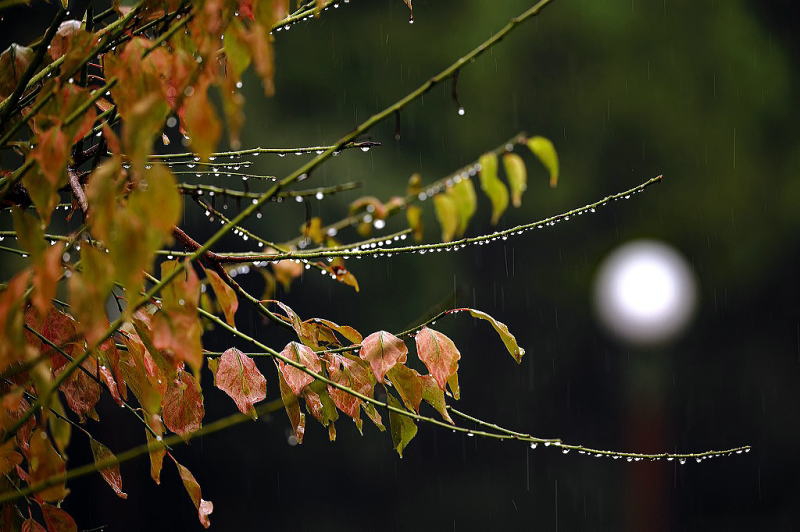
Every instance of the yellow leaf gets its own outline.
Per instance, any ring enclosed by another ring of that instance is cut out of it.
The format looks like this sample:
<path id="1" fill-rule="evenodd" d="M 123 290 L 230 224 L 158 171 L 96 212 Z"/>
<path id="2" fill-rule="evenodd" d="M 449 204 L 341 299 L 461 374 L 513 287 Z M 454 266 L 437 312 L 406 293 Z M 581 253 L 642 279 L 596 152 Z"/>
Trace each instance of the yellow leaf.
<path id="1" fill-rule="evenodd" d="M 479 162 L 481 167 L 480 178 L 481 188 L 489 198 L 492 204 L 492 214 L 491 223 L 495 226 L 508 206 L 509 199 L 509 195 L 507 187 L 498 177 L 497 173 L 498 169 L 497 156 L 493 152 L 482 155 Z"/>
<path id="2" fill-rule="evenodd" d="M 436 194 L 433 199 L 437 218 L 441 227 L 442 235 L 442 241 L 447 242 L 452 241 L 459 227 L 459 214 L 454 199 L 448 194 Z"/>
<path id="3" fill-rule="evenodd" d="M 537 136 L 528 140 L 528 146 L 550 173 L 550 186 L 553 187 L 557 186 L 559 175 L 559 167 L 558 156 L 552 143 L 548 138 Z"/>
<path id="4" fill-rule="evenodd" d="M 457 236 L 462 236 L 466 230 L 469 222 L 476 210 L 477 206 L 477 200 L 473 182 L 468 178 L 464 178 L 453 186 L 448 193 L 453 199 L 457 208 L 459 220 Z"/>
<path id="5" fill-rule="evenodd" d="M 512 153 L 506 153 L 503 157 L 504 167 L 511 191 L 512 203 L 515 207 L 520 207 L 522 194 L 527 190 L 527 174 L 526 167 L 523 160 L 519 155 Z"/>

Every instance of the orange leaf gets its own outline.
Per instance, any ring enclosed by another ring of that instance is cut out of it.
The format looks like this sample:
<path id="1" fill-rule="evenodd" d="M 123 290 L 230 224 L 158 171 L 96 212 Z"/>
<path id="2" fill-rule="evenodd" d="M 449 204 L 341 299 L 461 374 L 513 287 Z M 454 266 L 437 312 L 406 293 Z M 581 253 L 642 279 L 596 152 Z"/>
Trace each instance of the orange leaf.
<path id="1" fill-rule="evenodd" d="M 444 391 L 448 378 L 457 372 L 460 353 L 450 338 L 443 334 L 427 327 L 423 327 L 417 334 L 415 338 L 418 355 L 436 381 L 440 388 Z"/>
<path id="2" fill-rule="evenodd" d="M 401 339 L 385 331 L 379 331 L 371 334 L 363 340 L 359 355 L 363 359 L 369 363 L 375 376 L 379 382 L 383 383 L 385 374 L 398 363 L 405 363 L 407 359 L 408 348 Z"/>
<path id="3" fill-rule="evenodd" d="M 164 424 L 173 432 L 182 435 L 195 431 L 201 427 L 204 413 L 203 397 L 196 380 L 188 372 L 180 371 L 177 378 L 169 383 L 162 404 L 163 409 L 162 413 Z"/>
<path id="4" fill-rule="evenodd" d="M 122 491 L 122 479 L 119 467 L 119 463 L 105 468 L 100 471 L 101 475 L 106 482 L 120 498 L 127 499 L 127 494 Z M 101 461 L 115 458 L 115 456 L 108 447 L 97 441 L 92 438 L 90 440 L 91 450 L 96 464 Z"/>
<path id="5" fill-rule="evenodd" d="M 225 282 L 215 271 L 204 268 L 209 281 L 219 304 L 224 313 L 226 320 L 231 327 L 236 327 L 234 319 L 235 314 L 238 308 L 239 304 L 236 294 L 232 287 Z"/>
<path id="6" fill-rule="evenodd" d="M 230 348 L 223 353 L 215 374 L 215 385 L 233 399 L 238 409 L 245 414 L 255 415 L 254 404 L 263 400 L 266 396 L 266 379 L 256 366 L 252 358 L 246 356 L 236 348 Z"/>
<path id="7" fill-rule="evenodd" d="M 211 524 L 208 516 L 213 512 L 213 502 L 202 499 L 202 492 L 199 484 L 190 470 L 179 463 L 170 455 L 175 463 L 184 486 L 198 512 L 199 521 L 205 528 L 209 528 Z"/>
<path id="8" fill-rule="evenodd" d="M 281 353 L 284 357 L 304 365 L 307 368 L 317 373 L 321 372 L 321 365 L 319 357 L 308 347 L 296 342 L 289 342 Z M 289 387 L 295 395 L 300 395 L 304 388 L 314 381 L 314 377 L 303 371 L 293 366 L 286 363 L 282 360 L 279 360 L 279 368 Z"/>

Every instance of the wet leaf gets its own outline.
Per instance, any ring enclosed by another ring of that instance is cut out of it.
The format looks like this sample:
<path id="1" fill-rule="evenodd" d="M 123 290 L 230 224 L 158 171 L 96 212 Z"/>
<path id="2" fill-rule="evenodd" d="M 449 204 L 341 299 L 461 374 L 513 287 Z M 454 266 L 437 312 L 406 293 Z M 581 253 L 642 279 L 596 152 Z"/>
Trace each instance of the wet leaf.
<path id="1" fill-rule="evenodd" d="M 420 375 L 417 371 L 400 364 L 393 367 L 387 374 L 391 380 L 392 384 L 399 394 L 403 402 L 410 411 L 418 412 L 423 396 L 423 383 Z"/>
<path id="2" fill-rule="evenodd" d="M 399 338 L 385 331 L 379 331 L 371 334 L 363 340 L 359 353 L 360 357 L 368 362 L 378 382 L 383 383 L 384 375 L 393 367 L 399 363 L 406 363 L 408 350 L 403 341 Z"/>
<path id="3" fill-rule="evenodd" d="M 506 348 L 517 363 L 521 363 L 521 362 L 526 350 L 519 346 L 514 335 L 509 330 L 507 326 L 503 323 L 498 321 L 489 315 L 481 311 L 473 309 L 467 309 L 471 316 L 484 320 L 489 322 L 501 338 Z"/>
<path id="4" fill-rule="evenodd" d="M 89 375 L 98 375 L 98 364 L 95 358 L 90 357 L 83 362 L 81 366 L 85 371 L 79 368 L 72 372 L 60 387 L 65 396 L 68 407 L 79 416 L 81 422 L 84 422 L 86 416 L 96 420 L 98 419 L 95 407 L 100 398 L 101 392 L 100 384 Z"/>
<path id="5" fill-rule="evenodd" d="M 503 157 L 503 161 L 506 174 L 509 184 L 511 193 L 512 203 L 515 207 L 520 207 L 522 194 L 526 191 L 527 185 L 527 173 L 525 164 L 521 157 L 514 153 L 506 153 Z"/>
<path id="6" fill-rule="evenodd" d="M 492 215 L 491 222 L 493 225 L 497 224 L 500 218 L 507 208 L 509 200 L 509 195 L 507 187 L 498 177 L 498 166 L 496 153 L 487 153 L 480 157 L 480 179 L 481 187 L 484 192 L 489 198 L 492 204 Z"/>
<path id="7" fill-rule="evenodd" d="M 559 175 L 559 163 L 556 151 L 551 141 L 544 137 L 536 136 L 528 139 L 528 147 L 547 169 L 550 175 L 549 183 L 551 187 L 557 186 Z"/>
<path id="8" fill-rule="evenodd" d="M 101 476 L 117 495 L 123 499 L 127 499 L 127 494 L 122 489 L 122 479 L 118 463 L 100 470 Z M 90 438 L 90 444 L 95 464 L 116 458 L 109 448 L 92 438 Z"/>
<path id="9" fill-rule="evenodd" d="M 401 458 L 403 451 L 411 440 L 414 438 L 417 432 L 417 426 L 413 419 L 405 415 L 400 414 L 392 410 L 389 410 L 390 427 L 390 431 L 394 448 Z M 401 403 L 392 395 L 388 393 L 387 398 L 389 406 L 397 408 L 402 408 Z"/>
<path id="10" fill-rule="evenodd" d="M 305 415 L 301 412 L 297 396 L 293 392 L 286 382 L 282 374 L 279 372 L 279 382 L 281 397 L 292 427 L 296 439 L 299 445 L 303 442 L 305 427 Z"/>
<path id="11" fill-rule="evenodd" d="M 162 312 L 157 312 L 153 319 L 152 341 L 155 348 L 161 351 L 165 351 L 172 355 L 176 360 L 186 362 L 197 376 L 204 360 L 201 339 L 203 330 L 197 312 L 200 294 L 200 282 L 190 263 L 162 292 Z M 166 261 L 161 264 L 161 275 L 162 279 L 179 266 L 177 261 Z"/>
<path id="12" fill-rule="evenodd" d="M 217 299 L 219 305 L 223 311 L 226 320 L 228 324 L 235 328 L 236 327 L 234 317 L 239 305 L 235 290 L 229 285 L 213 270 L 207 269 L 205 271 L 209 281 Z"/>
<path id="13" fill-rule="evenodd" d="M 48 532 L 77 532 L 77 525 L 73 518 L 63 509 L 47 504 L 41 504 L 40 506 Z"/>
<path id="14" fill-rule="evenodd" d="M 164 423 L 168 429 L 178 434 L 183 435 L 196 431 L 201 427 L 204 414 L 203 396 L 195 379 L 188 372 L 180 371 L 176 379 L 168 384 L 162 405 L 162 414 Z"/>
<path id="15" fill-rule="evenodd" d="M 436 194 L 433 198 L 436 216 L 441 228 L 441 237 L 443 242 L 448 242 L 452 240 L 459 230 L 460 222 L 460 217 L 456 203 L 449 194 Z"/>
<path id="16" fill-rule="evenodd" d="M 420 207 L 413 205 L 409 205 L 406 210 L 406 215 L 409 226 L 412 230 L 415 241 L 422 241 L 424 237 L 424 229 L 422 219 L 422 211 Z"/>
<path id="17" fill-rule="evenodd" d="M 150 473 L 151 477 L 156 484 L 160 486 L 160 476 L 163 465 L 163 460 L 166 454 L 166 448 L 162 447 L 157 449 L 149 451 L 150 465 Z M 163 436 L 163 427 L 160 421 L 156 422 L 152 421 L 149 424 L 159 437 Z M 156 437 L 152 435 L 149 431 L 145 429 L 146 439 L 148 444 L 151 444 L 156 441 Z M 154 414 L 151 418 L 156 416 Z"/>
<path id="18" fill-rule="evenodd" d="M 202 492 L 199 484 L 190 470 L 182 465 L 173 458 L 186 491 L 198 512 L 198 517 L 200 522 L 205 528 L 209 528 L 211 524 L 209 516 L 213 511 L 213 502 L 202 499 Z"/>
<path id="19" fill-rule="evenodd" d="M 30 484 L 35 484 L 65 473 L 66 466 L 64 461 L 51 444 L 46 432 L 41 429 L 36 429 L 31 435 L 28 457 Z M 66 482 L 62 481 L 39 492 L 37 496 L 46 501 L 58 501 L 66 497 L 68 491 L 65 486 Z"/>
<path id="20" fill-rule="evenodd" d="M 460 352 L 450 338 L 444 334 L 424 326 L 415 337 L 416 346 L 418 355 L 438 384 L 440 389 L 444 390 L 448 379 L 457 372 Z"/>
<path id="21" fill-rule="evenodd" d="M 23 458 L 16 450 L 16 442 L 14 438 L 1 445 L 0 446 L 0 475 L 11 472 L 17 465 L 21 464 Z"/>
<path id="22" fill-rule="evenodd" d="M 35 520 L 31 518 L 25 520 L 22 524 L 21 528 L 21 532 L 48 532 L 47 529 Z"/>
<path id="23" fill-rule="evenodd" d="M 336 354 L 331 354 L 328 359 L 328 375 L 331 380 L 339 384 L 369 397 L 373 396 L 374 381 L 368 364 L 359 358 L 344 356 Z M 335 405 L 344 413 L 354 419 L 357 425 L 361 427 L 360 414 L 360 407 L 363 400 L 345 391 L 328 384 L 328 392 Z"/>
<path id="24" fill-rule="evenodd" d="M 454 423 L 447 410 L 444 392 L 439 386 L 435 378 L 431 375 L 421 375 L 422 387 L 422 396 L 423 400 L 430 404 L 442 417 L 446 421 L 452 424 Z"/>
<path id="25" fill-rule="evenodd" d="M 354 344 L 358 344 L 362 342 L 363 338 L 361 334 L 353 328 L 349 326 L 342 326 L 328 320 L 319 318 L 314 318 L 315 321 L 321 323 L 340 334 L 349 341 Z"/>
<path id="26" fill-rule="evenodd" d="M 12 94 L 28 66 L 32 61 L 34 57 L 34 51 L 30 48 L 13 43 L 9 47 L 0 54 L 0 97 L 5 98 Z"/>
<path id="27" fill-rule="evenodd" d="M 477 208 L 477 199 L 475 190 L 471 179 L 467 178 L 463 178 L 448 191 L 448 195 L 452 198 L 455 203 L 459 220 L 456 235 L 461 237 L 465 232 L 469 223 Z"/>
<path id="28" fill-rule="evenodd" d="M 225 351 L 221 357 L 214 378 L 215 385 L 233 399 L 237 407 L 242 413 L 257 417 L 254 407 L 255 403 L 262 401 L 266 396 L 266 379 L 257 367 L 253 359 L 245 355 L 236 348 L 230 348 Z"/>
<path id="29" fill-rule="evenodd" d="M 295 342 L 289 342 L 280 354 L 286 358 L 304 365 L 308 369 L 318 374 L 322 371 L 320 360 L 317 354 L 312 351 L 308 346 Z M 301 395 L 303 389 L 314 381 L 314 377 L 300 369 L 288 364 L 282 360 L 279 360 L 279 369 L 287 384 L 295 395 Z"/>
<path id="30" fill-rule="evenodd" d="M 447 384 L 451 391 L 452 395 L 455 400 L 460 400 L 460 389 L 458 377 L 458 373 L 455 373 L 448 379 Z"/>

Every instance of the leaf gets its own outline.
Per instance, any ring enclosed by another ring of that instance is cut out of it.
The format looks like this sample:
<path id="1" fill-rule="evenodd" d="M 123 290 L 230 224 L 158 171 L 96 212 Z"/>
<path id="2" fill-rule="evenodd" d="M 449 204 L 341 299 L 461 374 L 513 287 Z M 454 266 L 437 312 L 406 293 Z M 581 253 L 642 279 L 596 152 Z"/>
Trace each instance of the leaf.
<path id="1" fill-rule="evenodd" d="M 337 332 L 354 344 L 358 344 L 362 342 L 363 338 L 359 332 L 350 326 L 341 326 L 331 321 L 320 318 L 312 318 L 317 322 L 321 323 Z"/>
<path id="2" fill-rule="evenodd" d="M 436 409 L 443 419 L 452 424 L 454 423 L 447 410 L 444 392 L 439 386 L 435 378 L 431 375 L 421 375 L 422 387 L 422 398 L 428 403 Z"/>
<path id="3" fill-rule="evenodd" d="M 198 154 L 202 160 L 207 160 L 215 150 L 221 134 L 221 125 L 207 94 L 208 82 L 196 84 L 192 95 L 187 98 L 182 108 L 181 116 L 191 139 L 192 150 Z"/>
<path id="4" fill-rule="evenodd" d="M 227 323 L 233 327 L 236 327 L 234 319 L 235 314 L 238 308 L 239 304 L 236 294 L 232 287 L 229 285 L 213 270 L 205 269 L 206 274 L 214 292 L 218 302 L 225 316 Z"/>
<path id="5" fill-rule="evenodd" d="M 536 136 L 528 139 L 528 147 L 550 173 L 550 187 L 557 186 L 559 175 L 559 165 L 557 153 L 551 141 L 544 137 Z"/>
<path id="6" fill-rule="evenodd" d="M 27 454 L 30 479 L 30 484 L 35 484 L 65 473 L 66 467 L 64 460 L 56 451 L 50 442 L 46 432 L 41 429 L 36 429 L 30 436 L 30 446 Z M 66 497 L 68 491 L 65 486 L 65 482 L 63 480 L 39 492 L 37 496 L 46 501 L 59 501 Z"/>
<path id="7" fill-rule="evenodd" d="M 132 335 L 122 335 L 121 340 L 127 349 L 121 350 L 120 361 L 120 370 L 127 385 L 131 390 L 146 414 L 154 414 L 160 411 L 163 396 L 167 385 L 163 382 L 164 378 L 159 371 L 150 354 L 146 351 L 140 337 Z"/>
<path id="8" fill-rule="evenodd" d="M 362 403 L 362 407 L 364 411 L 370 419 L 376 426 L 381 432 L 385 431 L 385 427 L 382 422 L 381 416 L 373 404 L 369 403 Z"/>
<path id="9" fill-rule="evenodd" d="M 0 446 L 0 476 L 10 472 L 18 465 L 22 462 L 22 457 L 16 450 L 16 440 L 12 438 Z"/>
<path id="10" fill-rule="evenodd" d="M 36 217 L 15 206 L 12 209 L 13 222 L 18 241 L 23 250 L 27 251 L 30 255 L 32 260 L 38 260 L 47 247 L 47 243 L 44 239 L 44 233 L 42 227 L 42 221 Z"/>
<path id="11" fill-rule="evenodd" d="M 68 513 L 62 509 L 48 504 L 41 504 L 40 506 L 48 532 L 77 532 L 77 525 L 73 518 Z"/>
<path id="12" fill-rule="evenodd" d="M 213 502 L 202 499 L 202 491 L 199 484 L 190 470 L 182 465 L 173 457 L 173 460 L 178 470 L 179 474 L 187 493 L 189 496 L 198 512 L 198 517 L 200 522 L 205 528 L 209 528 L 211 524 L 208 516 L 213 512 Z"/>
<path id="13" fill-rule="evenodd" d="M 67 404 L 71 410 L 79 416 L 81 422 L 85 422 L 85 418 L 87 415 L 93 419 L 98 419 L 95 407 L 100 399 L 101 391 L 100 384 L 90 376 L 98 374 L 98 367 L 97 360 L 93 358 L 89 358 L 80 365 L 87 371 L 83 371 L 79 368 L 72 372 L 60 387 L 60 389 L 64 394 Z M 60 370 L 55 373 L 60 373 Z"/>
<path id="14" fill-rule="evenodd" d="M 389 410 L 390 427 L 390 431 L 394 448 L 402 459 L 402 452 L 408 444 L 415 436 L 417 432 L 417 426 L 413 419 L 405 415 L 399 414 L 393 410 Z M 387 400 L 389 405 L 396 408 L 402 408 L 401 403 L 392 395 L 388 393 Z"/>
<path id="15" fill-rule="evenodd" d="M 195 379 L 188 372 L 180 371 L 176 379 L 168 384 L 162 403 L 162 414 L 164 423 L 169 430 L 181 435 L 187 434 L 197 430 L 201 427 L 204 414 L 203 396 Z"/>
<path id="16" fill-rule="evenodd" d="M 448 379 L 458 371 L 458 361 L 461 356 L 459 351 L 450 338 L 444 334 L 424 326 L 415 336 L 417 352 L 420 359 L 426 366 L 431 374 L 435 379 L 440 389 L 444 390 Z"/>
<path id="17" fill-rule="evenodd" d="M 281 260 L 272 264 L 272 269 L 276 280 L 283 286 L 284 290 L 288 291 L 291 286 L 292 281 L 296 278 L 301 276 L 303 272 L 303 265 L 292 260 Z"/>
<path id="18" fill-rule="evenodd" d="M 70 423 L 66 421 L 67 417 L 62 404 L 57 396 L 51 395 L 48 399 L 48 409 L 51 409 L 55 412 L 46 412 L 47 421 L 51 436 L 57 450 L 65 460 L 66 458 L 66 450 L 71 439 L 72 427 Z"/>
<path id="19" fill-rule="evenodd" d="M 295 342 L 291 342 L 285 346 L 281 354 L 282 356 L 303 365 L 308 369 L 319 374 L 322 370 L 319 357 L 308 346 Z M 295 395 L 301 395 L 303 389 L 314 381 L 314 377 L 300 369 L 288 364 L 282 360 L 279 360 L 279 368 L 287 384 Z"/>
<path id="20" fill-rule="evenodd" d="M 123 499 L 127 499 L 127 494 L 122 489 L 122 479 L 120 471 L 119 464 L 115 464 L 100 470 L 100 474 L 106 482 L 119 497 Z M 93 438 L 90 438 L 90 445 L 94 460 L 96 465 L 100 462 L 116 458 L 109 448 L 104 445 Z"/>
<path id="21" fill-rule="evenodd" d="M 527 190 L 527 172 L 524 162 L 520 156 L 514 153 L 506 153 L 503 157 L 503 161 L 506 174 L 509 184 L 511 192 L 512 204 L 516 207 L 520 207 L 522 194 Z"/>
<path id="22" fill-rule="evenodd" d="M 458 181 L 453 187 L 449 189 L 448 194 L 454 200 L 458 213 L 459 221 L 458 225 L 457 236 L 462 236 L 465 232 L 472 217 L 476 211 L 477 207 L 477 199 L 473 183 L 470 179 L 465 177 Z"/>
<path id="23" fill-rule="evenodd" d="M 32 281 L 34 289 L 31 300 L 42 316 L 45 315 L 52 304 L 52 300 L 56 294 L 57 284 L 62 273 L 62 258 L 64 246 L 64 242 L 59 242 L 47 248 L 34 264 L 34 275 Z"/>
<path id="24" fill-rule="evenodd" d="M 414 21 L 413 10 L 412 0 L 403 0 L 405 4 L 408 8 L 410 12 L 410 16 L 409 21 L 411 24 Z"/>
<path id="25" fill-rule="evenodd" d="M 7 49 L 0 54 L 0 97 L 5 98 L 12 94 L 28 66 L 32 61 L 34 57 L 34 51 L 30 48 L 13 43 Z"/>
<path id="26" fill-rule="evenodd" d="M 455 373 L 448 379 L 447 384 L 450 389 L 454 399 L 459 401 L 460 397 L 460 389 L 458 377 L 458 373 Z"/>
<path id="27" fill-rule="evenodd" d="M 185 270 L 162 290 L 162 311 L 155 315 L 153 321 L 152 341 L 156 349 L 168 352 L 178 360 L 188 363 L 197 377 L 204 361 L 201 339 L 203 330 L 197 312 L 200 294 L 200 283 L 192 265 L 188 264 Z M 162 279 L 171 273 L 178 265 L 177 261 L 166 261 L 161 264 L 161 275 Z"/>
<path id="28" fill-rule="evenodd" d="M 35 520 L 31 518 L 25 520 L 22 524 L 21 528 L 21 532 L 48 532 L 47 529 Z"/>
<path id="29" fill-rule="evenodd" d="M 424 229 L 422 219 L 422 210 L 419 206 L 411 205 L 406 208 L 406 215 L 409 226 L 412 230 L 415 241 L 420 242 L 424 237 Z"/>
<path id="30" fill-rule="evenodd" d="M 221 357 L 214 378 L 215 385 L 233 399 L 237 407 L 242 413 L 257 417 L 254 407 L 255 403 L 262 401 L 266 396 L 266 379 L 257 367 L 253 359 L 246 356 L 236 348 L 230 348 L 225 351 Z"/>
<path id="31" fill-rule="evenodd" d="M 423 392 L 423 385 L 420 374 L 416 371 L 401 364 L 397 364 L 387 373 L 394 387 L 398 392 L 403 402 L 409 410 L 419 412 L 419 407 L 422 400 Z"/>
<path id="32" fill-rule="evenodd" d="M 293 429 L 296 440 L 300 445 L 303 441 L 305 426 L 305 415 L 301 412 L 297 396 L 292 391 L 286 382 L 282 374 L 279 372 L 279 383 L 281 398 Z"/>
<path id="33" fill-rule="evenodd" d="M 493 153 L 487 153 L 480 157 L 479 163 L 481 167 L 480 174 L 480 179 L 481 187 L 484 192 L 489 198 L 492 204 L 492 215 L 491 222 L 494 226 L 508 207 L 509 197 L 508 190 L 506 186 L 498 177 L 497 173 L 498 169 L 497 156 Z"/>
<path id="34" fill-rule="evenodd" d="M 330 379 L 339 384 L 369 397 L 373 396 L 374 381 L 368 364 L 357 357 L 352 358 L 332 353 L 329 358 L 328 373 Z M 328 385 L 328 392 L 335 405 L 344 413 L 354 419 L 358 427 L 361 427 L 360 413 L 361 399 L 344 390 Z"/>
<path id="35" fill-rule="evenodd" d="M 324 426 L 328 427 L 339 418 L 337 408 L 330 396 L 327 390 L 327 385 L 321 381 L 315 381 L 303 390 L 303 396 L 308 410 L 312 415 L 316 419 Z M 329 431 L 329 436 L 332 442 L 335 438 L 335 431 Z"/>
<path id="36" fill-rule="evenodd" d="M 408 350 L 403 341 L 399 338 L 385 331 L 379 331 L 371 334 L 363 340 L 359 353 L 360 357 L 369 363 L 378 382 L 383 383 L 384 375 L 393 367 L 397 364 L 406 362 Z"/>
<path id="37" fill-rule="evenodd" d="M 150 473 L 151 477 L 156 484 L 160 486 L 160 476 L 163 465 L 163 460 L 166 453 L 166 448 L 162 447 L 157 449 L 149 451 L 150 465 Z M 163 436 L 163 427 L 159 420 L 157 423 L 149 423 L 159 436 Z M 156 441 L 156 439 L 146 428 L 145 430 L 146 439 L 149 445 Z M 157 424 L 157 428 L 152 426 Z"/>
<path id="38" fill-rule="evenodd" d="M 460 220 L 458 209 L 454 200 L 449 194 L 436 194 L 433 198 L 436 216 L 441 228 L 442 241 L 447 242 L 451 241 L 459 230 Z"/>
<path id="39" fill-rule="evenodd" d="M 481 311 L 473 309 L 466 309 L 470 314 L 472 316 L 489 322 L 501 338 L 508 351 L 517 363 L 521 363 L 521 362 L 526 350 L 519 346 L 514 335 L 509 330 L 507 326 L 503 323 L 498 321 L 489 315 Z"/>

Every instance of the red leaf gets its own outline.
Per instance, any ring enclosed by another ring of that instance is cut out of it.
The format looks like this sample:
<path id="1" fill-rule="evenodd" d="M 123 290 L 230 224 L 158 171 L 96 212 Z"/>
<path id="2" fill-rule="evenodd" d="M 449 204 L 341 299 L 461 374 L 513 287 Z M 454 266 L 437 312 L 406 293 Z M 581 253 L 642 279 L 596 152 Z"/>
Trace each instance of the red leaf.
<path id="1" fill-rule="evenodd" d="M 266 379 L 258 369 L 254 361 L 235 348 L 230 348 L 223 353 L 215 374 L 215 385 L 231 397 L 240 411 L 245 414 L 255 415 L 254 404 L 263 400 L 266 396 Z"/>
<path id="2" fill-rule="evenodd" d="M 41 504 L 41 508 L 48 532 L 77 532 L 77 525 L 73 518 L 64 510 L 47 504 Z"/>
<path id="3" fill-rule="evenodd" d="M 281 353 L 284 357 L 304 365 L 307 368 L 317 373 L 321 372 L 321 365 L 319 357 L 308 347 L 296 342 L 290 342 Z M 286 381 L 287 384 L 295 395 L 300 395 L 305 387 L 314 381 L 314 377 L 303 371 L 286 363 L 282 360 L 279 360 L 279 368 Z"/>
<path id="4" fill-rule="evenodd" d="M 51 302 L 56 294 L 56 286 L 62 272 L 61 258 L 64 246 L 62 241 L 44 250 L 43 254 L 36 262 L 34 266 L 34 274 L 33 281 L 34 291 L 31 299 L 41 315 L 45 315 L 52 304 Z"/>
<path id="5" fill-rule="evenodd" d="M 228 324 L 235 328 L 236 327 L 234 319 L 235 314 L 238 308 L 239 304 L 236 294 L 232 287 L 227 284 L 215 271 L 206 269 L 205 271 L 209 281 L 215 294 L 220 307 L 223 311 Z"/>
<path id="6" fill-rule="evenodd" d="M 16 443 L 14 439 L 13 438 L 0 446 L 0 474 L 5 474 L 11 471 L 22 462 L 22 457 L 16 450 Z"/>
<path id="7" fill-rule="evenodd" d="M 94 410 L 96 405 L 100 398 L 101 390 L 99 383 L 93 379 L 85 372 L 79 369 L 77 369 L 71 373 L 60 387 L 65 396 L 68 407 L 80 417 L 81 422 L 85 421 L 85 415 L 97 420 L 97 415 Z M 89 373 L 93 375 L 97 375 L 97 361 L 91 357 L 83 362 L 82 367 Z"/>
<path id="8" fill-rule="evenodd" d="M 213 502 L 202 499 L 202 492 L 199 484 L 189 469 L 180 464 L 170 455 L 177 467 L 184 486 L 198 512 L 199 521 L 205 528 L 209 528 L 211 524 L 208 516 L 213 512 Z"/>
<path id="9" fill-rule="evenodd" d="M 357 358 L 352 359 L 342 355 L 332 354 L 329 358 L 328 373 L 331 380 L 369 397 L 373 396 L 374 380 L 367 363 Z M 335 405 L 346 414 L 355 420 L 360 426 L 360 407 L 362 400 L 347 392 L 328 384 L 328 392 Z"/>
<path id="10" fill-rule="evenodd" d="M 169 383 L 162 403 L 163 409 L 162 413 L 164 424 L 173 432 L 183 435 L 194 431 L 200 428 L 204 414 L 203 396 L 195 379 L 188 372 L 180 371 L 176 379 Z"/>
<path id="11" fill-rule="evenodd" d="M 399 363 L 405 363 L 407 359 L 408 348 L 401 339 L 385 331 L 379 331 L 371 334 L 363 340 L 359 355 L 363 359 L 369 363 L 376 378 L 379 382 L 383 383 L 384 375 L 393 367 Z"/>
<path id="12" fill-rule="evenodd" d="M 305 415 L 301 412 L 297 397 L 292 391 L 286 382 L 282 374 L 279 372 L 279 383 L 282 400 L 294 432 L 295 437 L 298 443 L 302 443 L 305 429 Z"/>
<path id="13" fill-rule="evenodd" d="M 35 520 L 31 518 L 26 520 L 22 524 L 21 528 L 21 532 L 47 532 L 47 529 Z"/>
<path id="14" fill-rule="evenodd" d="M 418 355 L 420 359 L 426 366 L 442 390 L 444 390 L 448 379 L 457 372 L 460 353 L 450 338 L 443 334 L 427 327 L 423 327 L 417 334 L 415 338 Z"/>
<path id="15" fill-rule="evenodd" d="M 118 496 L 123 499 L 127 499 L 127 494 L 122 491 L 122 479 L 120 471 L 119 463 L 102 469 L 100 473 L 103 478 Z M 90 444 L 95 464 L 101 461 L 115 458 L 115 456 L 108 447 L 97 441 L 91 438 Z"/>
<path id="16" fill-rule="evenodd" d="M 34 57 L 34 51 L 30 48 L 14 43 L 7 49 L 0 54 L 0 98 L 4 98 L 12 94 L 22 76 Z"/>

